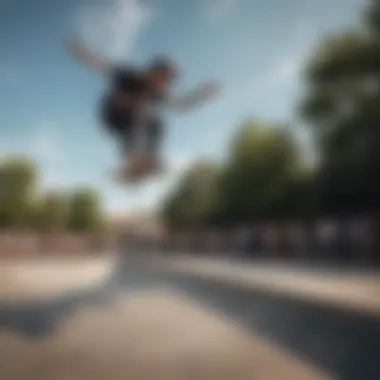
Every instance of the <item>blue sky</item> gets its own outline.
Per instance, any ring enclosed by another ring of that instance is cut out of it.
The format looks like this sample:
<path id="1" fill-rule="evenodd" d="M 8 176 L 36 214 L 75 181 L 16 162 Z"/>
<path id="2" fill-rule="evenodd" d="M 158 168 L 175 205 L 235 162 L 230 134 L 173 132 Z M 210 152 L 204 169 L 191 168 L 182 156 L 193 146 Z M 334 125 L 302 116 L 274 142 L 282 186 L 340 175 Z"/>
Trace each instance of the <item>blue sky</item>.
<path id="1" fill-rule="evenodd" d="M 223 157 L 228 139 L 242 120 L 250 116 L 272 121 L 293 121 L 294 107 L 302 87 L 302 68 L 316 43 L 323 35 L 357 22 L 364 0 L 100 0 L 0 0 L 0 155 L 11 153 L 25 153 L 32 156 L 40 165 L 42 188 L 67 187 L 84 184 L 96 186 L 102 193 L 107 209 L 113 212 L 130 212 L 137 209 L 154 207 L 182 170 L 197 156 Z M 96 113 L 99 99 L 107 84 L 107 80 L 88 71 L 67 56 L 65 43 L 72 34 L 78 34 L 93 48 L 116 62 L 143 63 L 156 53 L 167 53 L 177 60 L 183 74 L 176 91 L 190 88 L 199 82 L 210 79 L 218 80 L 223 86 L 223 93 L 217 100 L 185 115 L 167 115 L 167 136 L 165 142 L 165 155 L 172 169 L 169 177 L 159 181 L 152 181 L 137 191 L 126 191 L 110 181 L 107 172 L 117 164 L 117 150 L 113 140 L 103 132 Z"/>

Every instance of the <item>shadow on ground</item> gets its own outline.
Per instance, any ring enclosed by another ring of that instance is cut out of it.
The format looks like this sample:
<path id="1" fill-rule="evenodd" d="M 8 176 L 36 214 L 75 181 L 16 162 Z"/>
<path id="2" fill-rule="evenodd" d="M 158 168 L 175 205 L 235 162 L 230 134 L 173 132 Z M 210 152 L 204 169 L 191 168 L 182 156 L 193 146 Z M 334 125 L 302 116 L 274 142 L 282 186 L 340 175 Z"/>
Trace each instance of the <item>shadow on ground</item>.
<path id="1" fill-rule="evenodd" d="M 101 283 L 89 289 L 78 291 L 71 291 L 63 295 L 40 301 L 36 301 L 17 303 L 0 303 L 0 329 L 8 329 L 27 336 L 30 338 L 41 338 L 54 332 L 59 326 L 61 322 L 67 320 L 72 314 L 76 313 L 79 309 L 90 306 L 97 308 L 107 308 L 120 291 L 131 291 L 148 287 L 153 286 L 151 277 L 148 270 L 143 272 L 136 267 L 134 268 L 124 269 L 122 274 L 120 270 L 115 271 L 111 276 Z"/>
<path id="2" fill-rule="evenodd" d="M 38 303 L 0 306 L 0 328 L 13 330 L 28 337 L 37 339 L 53 332 L 60 324 L 83 307 L 107 308 L 119 293 L 132 292 L 137 290 L 154 288 L 161 285 L 170 286 L 187 293 L 207 308 L 212 308 L 252 331 L 257 331 L 266 336 L 291 349 L 294 353 L 335 376 L 334 378 L 352 380 L 380 380 L 380 364 L 377 359 L 380 348 L 380 322 L 378 318 L 363 314 L 341 311 L 336 309 L 262 291 L 250 290 L 218 281 L 198 278 L 193 276 L 160 270 L 141 264 L 133 263 L 121 264 L 113 275 L 102 284 L 91 290 L 68 294 L 62 297 Z"/>

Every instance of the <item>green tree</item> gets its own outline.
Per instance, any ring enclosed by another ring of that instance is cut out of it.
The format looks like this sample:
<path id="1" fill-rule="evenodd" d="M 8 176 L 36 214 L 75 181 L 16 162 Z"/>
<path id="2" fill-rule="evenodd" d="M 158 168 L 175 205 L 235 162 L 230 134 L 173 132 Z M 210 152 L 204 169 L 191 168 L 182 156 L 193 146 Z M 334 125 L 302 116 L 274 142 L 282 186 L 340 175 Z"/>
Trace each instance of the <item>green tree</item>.
<path id="1" fill-rule="evenodd" d="M 40 200 L 36 211 L 35 220 L 36 226 L 40 229 L 44 231 L 54 231 L 65 230 L 67 227 L 69 214 L 68 213 L 68 202 L 67 197 L 63 194 L 56 192 L 52 191 L 47 193 L 42 196 Z"/>
<path id="2" fill-rule="evenodd" d="M 33 204 L 35 195 L 36 177 L 37 173 L 35 165 L 29 159 L 21 157 L 11 157 L 0 162 L 0 227 L 5 228 L 24 228 L 29 226 L 31 222 L 33 210 Z"/>
<path id="3" fill-rule="evenodd" d="M 308 178 L 301 155 L 290 132 L 285 126 L 271 125 L 254 121 L 249 121 L 242 126 L 237 133 L 231 145 L 230 152 L 227 164 L 221 175 L 217 191 L 218 197 L 216 202 L 214 219 L 226 224 L 247 223 L 268 218 L 278 218 L 292 215 L 300 211 L 304 196 Z"/>
<path id="4" fill-rule="evenodd" d="M 322 43 L 309 63 L 307 72 L 308 92 L 301 107 L 303 115 L 313 128 L 320 153 L 320 162 L 317 178 L 320 207 L 325 212 L 351 212 L 380 207 L 380 184 L 378 180 L 380 169 L 380 130 L 378 126 L 380 122 L 380 2 L 377 0 L 372 2 L 366 10 L 362 27 L 357 31 L 347 31 L 329 38 Z"/>
<path id="5" fill-rule="evenodd" d="M 96 191 L 88 188 L 81 188 L 75 190 L 69 197 L 69 212 L 68 225 L 70 230 L 77 232 L 98 232 L 102 229 L 104 220 L 103 219 L 104 215 L 102 210 L 100 198 Z"/>
<path id="6" fill-rule="evenodd" d="M 210 214 L 213 209 L 216 195 L 216 185 L 219 173 L 219 167 L 212 162 L 204 160 L 199 160 L 192 165 L 183 175 L 178 184 L 170 195 L 166 198 L 162 211 L 162 216 L 168 225 L 174 227 L 197 228 L 206 225 L 210 219 Z"/>

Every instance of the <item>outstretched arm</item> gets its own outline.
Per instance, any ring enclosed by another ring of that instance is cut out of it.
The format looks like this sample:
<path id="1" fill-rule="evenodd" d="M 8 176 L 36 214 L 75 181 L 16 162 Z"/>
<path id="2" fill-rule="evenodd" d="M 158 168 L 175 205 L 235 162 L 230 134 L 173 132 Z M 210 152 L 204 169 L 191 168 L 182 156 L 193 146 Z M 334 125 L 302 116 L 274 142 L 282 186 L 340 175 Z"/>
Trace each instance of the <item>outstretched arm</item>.
<path id="1" fill-rule="evenodd" d="M 82 42 L 75 40 L 69 42 L 69 51 L 73 57 L 85 64 L 86 66 L 95 71 L 102 74 L 107 74 L 111 71 L 111 66 L 107 60 L 100 56 L 90 51 Z"/>
<path id="2" fill-rule="evenodd" d="M 219 91 L 219 87 L 216 83 L 212 82 L 208 82 L 200 86 L 194 90 L 188 93 L 181 96 L 175 97 L 170 98 L 168 102 L 169 107 L 177 111 L 185 112 L 201 104 L 215 96 Z"/>

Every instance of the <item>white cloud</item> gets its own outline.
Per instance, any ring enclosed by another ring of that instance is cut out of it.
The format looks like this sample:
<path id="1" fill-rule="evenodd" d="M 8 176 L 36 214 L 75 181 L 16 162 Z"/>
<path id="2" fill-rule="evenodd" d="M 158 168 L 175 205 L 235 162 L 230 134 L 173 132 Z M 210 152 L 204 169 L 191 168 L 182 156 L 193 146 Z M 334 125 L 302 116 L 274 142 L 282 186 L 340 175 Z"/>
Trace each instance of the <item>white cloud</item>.
<path id="1" fill-rule="evenodd" d="M 260 75 L 260 79 L 255 82 L 255 87 L 265 91 L 270 91 L 279 87 L 295 84 L 301 79 L 302 72 L 310 53 L 313 49 L 316 38 L 316 32 L 311 26 L 304 22 L 301 22 L 296 28 L 293 33 L 293 36 L 284 51 L 279 52 L 278 57 L 275 61 L 274 65 L 270 66 L 268 70 L 262 75 Z"/>
<path id="2" fill-rule="evenodd" d="M 150 20 L 152 15 L 152 10 L 140 0 L 112 0 L 108 1 L 101 1 L 96 4 L 89 5 L 85 7 L 80 7 L 78 11 L 76 20 L 79 25 L 79 33 L 84 40 L 96 48 L 100 49 L 112 58 L 119 59 L 130 53 L 134 46 L 135 42 Z"/>
<path id="3" fill-rule="evenodd" d="M 205 4 L 203 10 L 203 11 L 206 16 L 210 21 L 218 23 L 223 21 L 233 12 L 240 2 L 242 0 L 204 0 Z"/>

